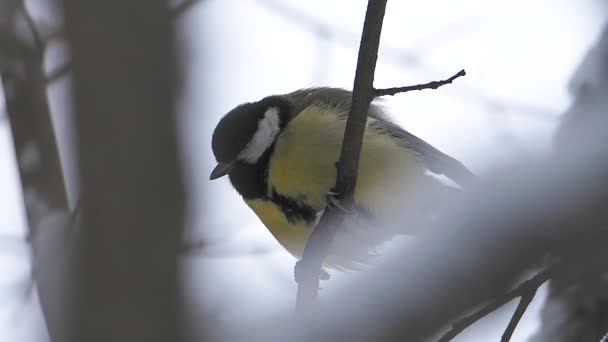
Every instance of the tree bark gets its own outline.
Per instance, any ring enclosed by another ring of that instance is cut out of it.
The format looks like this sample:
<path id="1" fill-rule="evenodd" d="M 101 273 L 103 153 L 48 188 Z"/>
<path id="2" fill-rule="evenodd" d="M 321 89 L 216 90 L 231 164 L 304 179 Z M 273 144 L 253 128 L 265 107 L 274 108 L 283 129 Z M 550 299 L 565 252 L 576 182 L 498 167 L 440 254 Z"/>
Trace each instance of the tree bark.
<path id="1" fill-rule="evenodd" d="M 103 1 L 63 0 L 66 28 L 72 56 L 76 115 L 83 197 L 83 209 L 79 271 L 80 287 L 77 306 L 78 318 L 75 324 L 75 341 L 134 341 L 161 342 L 181 340 L 180 325 L 178 266 L 177 252 L 182 233 L 184 198 L 175 128 L 175 104 L 178 87 L 178 76 L 173 22 L 167 0 L 107 0 Z"/>

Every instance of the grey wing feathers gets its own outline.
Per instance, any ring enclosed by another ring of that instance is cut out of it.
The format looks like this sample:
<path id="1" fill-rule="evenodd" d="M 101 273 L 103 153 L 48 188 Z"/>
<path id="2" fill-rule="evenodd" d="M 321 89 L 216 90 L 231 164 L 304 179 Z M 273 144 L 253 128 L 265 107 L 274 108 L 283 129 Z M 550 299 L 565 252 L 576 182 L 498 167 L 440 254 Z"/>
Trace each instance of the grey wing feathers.
<path id="1" fill-rule="evenodd" d="M 375 126 L 398 140 L 401 145 L 417 152 L 421 155 L 427 167 L 431 172 L 447 176 L 460 185 L 468 185 L 474 181 L 475 175 L 469 170 L 459 161 L 449 156 L 435 148 L 423 140 L 408 132 L 393 123 L 379 119 L 369 126 Z"/>
<path id="2" fill-rule="evenodd" d="M 300 112 L 305 108 L 314 104 L 324 106 L 329 106 L 345 115 L 348 115 L 351 103 L 352 93 L 353 92 L 339 88 L 333 88 L 321 87 L 319 88 L 311 88 L 301 89 L 291 93 L 284 95 L 294 106 L 294 115 Z M 379 106 L 375 104 L 371 104 L 368 116 L 384 120 L 388 120 L 388 117 L 384 114 Z"/>
<path id="3" fill-rule="evenodd" d="M 372 103 L 369 111 L 368 116 L 377 119 L 371 125 L 385 132 L 399 141 L 402 146 L 412 149 L 419 153 L 425 162 L 428 169 L 432 172 L 444 175 L 450 178 L 460 185 L 466 185 L 471 183 L 475 178 L 474 174 L 465 167 L 462 163 L 438 150 L 423 140 L 408 132 L 392 122 L 379 105 Z M 313 88 L 303 89 L 284 95 L 294 106 L 294 116 L 305 108 L 313 104 L 329 106 L 348 116 L 351 102 L 352 92 L 338 88 Z"/>

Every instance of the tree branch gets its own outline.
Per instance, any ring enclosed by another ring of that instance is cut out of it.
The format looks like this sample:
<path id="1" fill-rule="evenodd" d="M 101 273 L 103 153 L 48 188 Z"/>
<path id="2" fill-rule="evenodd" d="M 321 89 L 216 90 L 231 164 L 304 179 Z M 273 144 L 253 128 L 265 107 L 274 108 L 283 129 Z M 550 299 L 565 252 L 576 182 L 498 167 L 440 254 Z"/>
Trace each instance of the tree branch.
<path id="1" fill-rule="evenodd" d="M 11 50 L 7 68 L 2 70 L 2 82 L 15 153 L 23 196 L 23 203 L 27 217 L 28 239 L 31 245 L 32 261 L 32 276 L 36 283 L 41 309 L 50 340 L 55 341 L 66 341 L 68 332 L 66 327 L 70 314 L 67 295 L 70 291 L 66 279 L 71 270 L 70 261 L 72 245 L 64 239 L 63 231 L 54 228 L 61 226 L 62 218 L 70 211 L 56 136 L 53 127 L 53 123 L 46 86 L 43 61 L 44 47 L 38 31 L 22 0 L 11 1 L 13 11 L 0 13 L 0 21 L 7 23 L 11 27 L 3 27 L 3 43 Z M 18 18 L 25 17 L 26 24 L 31 32 L 34 42 L 25 42 L 17 33 Z"/>
<path id="2" fill-rule="evenodd" d="M 380 89 L 374 89 L 374 97 L 379 97 L 388 95 L 392 96 L 396 94 L 406 92 L 418 90 L 431 89 L 436 89 L 447 84 L 451 84 L 454 80 L 458 78 L 466 75 L 464 68 L 456 74 L 446 80 L 434 81 L 428 83 L 409 86 L 399 87 Z"/>
<path id="3" fill-rule="evenodd" d="M 603 252 L 602 247 L 590 249 L 586 241 L 589 235 L 595 235 L 597 246 L 607 239 L 608 212 L 606 206 L 608 199 L 608 155 L 598 152 L 597 147 L 608 143 L 604 128 L 607 122 L 605 116 L 591 126 L 586 126 L 569 146 L 564 146 L 565 152 L 534 161 L 526 160 L 504 168 L 484 178 L 495 182 L 476 185 L 446 212 L 443 219 L 430 222 L 410 246 L 368 272 L 318 304 L 319 315 L 307 320 L 286 318 L 278 322 L 276 315 L 265 322 L 257 320 L 240 332 L 235 331 L 227 340 L 234 341 L 269 340 L 317 341 L 425 341 L 459 317 L 504 295 L 516 280 L 544 259 L 547 253 L 565 257 L 564 261 L 578 269 L 597 259 L 595 255 L 589 256 L 591 250 Z M 550 278 L 558 277 L 564 269 L 560 266 Z"/>
<path id="4" fill-rule="evenodd" d="M 482 318 L 518 297 L 523 297 L 532 293 L 532 297 L 538 288 L 548 280 L 554 272 L 555 266 L 553 266 L 542 271 L 536 275 L 500 297 L 471 314 L 456 321 L 452 324 L 452 328 L 439 338 L 436 342 L 447 342 L 451 340 L 467 328 Z"/>
<path id="5" fill-rule="evenodd" d="M 373 98 L 373 83 L 380 37 L 386 4 L 386 0 L 369 0 L 363 28 L 353 89 L 351 108 L 346 125 L 340 157 L 337 167 L 337 176 L 335 190 L 340 206 L 349 209 L 352 205 L 357 175 L 359 159 L 369 106 Z M 294 271 L 298 287 L 296 303 L 296 309 L 300 312 L 316 298 L 319 286 L 319 278 L 323 260 L 328 253 L 335 234 L 335 228 L 342 223 L 345 213 L 334 206 L 329 205 L 324 212 L 317 227 L 313 231 L 304 249 L 302 259 L 297 263 Z"/>
<path id="6" fill-rule="evenodd" d="M 374 97 L 386 95 L 392 95 L 410 90 L 435 89 L 451 82 L 467 73 L 463 70 L 446 80 L 430 82 L 426 84 L 404 87 L 377 90 L 373 88 L 373 83 L 383 19 L 387 0 L 369 0 L 361 40 L 352 98 L 351 109 L 347 120 L 339 162 L 336 164 L 337 170 L 336 186 L 333 190 L 337 195 L 337 204 L 333 205 L 330 201 L 319 222 L 311 234 L 305 246 L 302 259 L 297 262 L 294 270 L 296 281 L 299 285 L 296 301 L 296 308 L 300 312 L 316 298 L 319 285 L 319 278 L 323 261 L 328 254 L 335 234 L 335 229 L 342 224 L 345 214 L 353 208 L 354 195 L 361 149 L 370 104 Z"/>
<path id="7" fill-rule="evenodd" d="M 189 10 L 196 5 L 197 5 L 205 0 L 185 0 L 175 6 L 171 8 L 170 12 L 173 18 L 176 19 L 180 17 L 184 13 Z M 48 84 L 52 83 L 65 76 L 70 73 L 72 67 L 70 62 L 67 62 L 54 70 L 48 75 L 46 79 Z M 35 26 L 33 25 L 33 21 L 29 17 L 30 27 L 31 27 L 35 37 L 41 37 L 35 30 Z M 55 35 L 59 37 L 63 36 L 66 33 L 58 30 Z M 41 38 L 35 40 L 42 42 Z M 52 36 L 47 39 L 54 38 Z"/>
<path id="8" fill-rule="evenodd" d="M 533 299 L 536 293 L 537 288 L 533 288 L 529 292 L 525 294 L 520 297 L 520 301 L 508 325 L 505 330 L 501 339 L 501 342 L 509 342 L 518 324 L 526 310 L 529 305 Z"/>
<path id="9" fill-rule="evenodd" d="M 82 199 L 81 233 L 79 237 L 78 272 L 78 291 L 69 293 L 76 299 L 74 308 L 78 314 L 72 321 L 72 341 L 146 341 L 150 342 L 183 341 L 181 300 L 177 253 L 182 237 L 185 200 L 176 125 L 179 120 L 175 106 L 180 86 L 180 71 L 176 59 L 176 37 L 174 21 L 169 12 L 167 0 L 124 1 L 117 0 L 97 1 L 63 0 L 66 32 L 73 70 L 75 125 L 79 144 L 78 162 L 80 174 Z"/>

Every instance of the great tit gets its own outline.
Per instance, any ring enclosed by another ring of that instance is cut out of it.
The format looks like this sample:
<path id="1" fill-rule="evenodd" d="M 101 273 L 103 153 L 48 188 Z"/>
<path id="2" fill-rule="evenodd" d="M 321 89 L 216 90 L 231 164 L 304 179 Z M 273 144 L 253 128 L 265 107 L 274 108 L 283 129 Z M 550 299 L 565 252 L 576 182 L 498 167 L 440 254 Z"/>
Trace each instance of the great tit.
<path id="1" fill-rule="evenodd" d="M 256 102 L 242 104 L 231 110 L 219 122 L 212 136 L 212 149 L 218 163 L 211 173 L 210 180 L 228 175 L 232 185 L 281 245 L 296 257 L 301 257 L 306 242 L 328 202 L 336 180 L 336 168 L 352 96 L 350 91 L 334 88 L 313 88 L 300 90 L 287 94 L 270 96 Z M 422 195 L 426 193 L 448 193 L 448 187 L 428 172 L 446 176 L 461 186 L 473 181 L 474 176 L 463 164 L 393 123 L 378 104 L 372 102 L 369 111 L 360 158 L 355 195 L 356 224 L 345 224 L 334 240 L 332 253 L 327 260 L 328 264 L 340 268 L 353 268 L 374 253 L 376 246 L 398 234 L 413 231 L 415 227 L 396 228 L 405 216 L 431 210 L 436 197 Z"/>

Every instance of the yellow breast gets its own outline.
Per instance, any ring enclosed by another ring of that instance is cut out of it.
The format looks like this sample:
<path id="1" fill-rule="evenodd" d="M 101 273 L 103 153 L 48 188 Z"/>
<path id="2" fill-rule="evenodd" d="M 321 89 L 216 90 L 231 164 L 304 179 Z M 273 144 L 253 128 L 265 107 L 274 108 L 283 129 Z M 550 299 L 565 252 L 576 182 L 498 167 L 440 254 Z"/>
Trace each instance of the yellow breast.
<path id="1" fill-rule="evenodd" d="M 335 165 L 338 160 L 346 121 L 325 108 L 309 107 L 294 118 L 278 138 L 269 166 L 268 185 L 287 197 L 298 199 L 318 210 L 325 208 L 327 192 L 335 185 L 336 169 Z M 369 118 L 361 153 L 355 196 L 355 200 L 357 204 L 380 215 L 403 205 L 406 199 L 407 189 L 411 190 L 424 176 L 425 170 L 416 153 L 412 150 L 403 148 L 391 137 L 370 126 L 375 119 Z"/>
<path id="2" fill-rule="evenodd" d="M 276 239 L 280 242 L 283 247 L 293 255 L 298 258 L 302 256 L 304 246 L 312 230 L 305 222 L 301 221 L 294 223 L 290 223 L 277 205 L 267 200 L 259 199 L 253 200 L 246 200 L 246 202 L 252 209 Z"/>
<path id="3" fill-rule="evenodd" d="M 287 197 L 301 202 L 317 210 L 322 210 L 326 205 L 326 195 L 335 184 L 336 176 L 335 164 L 338 161 L 345 124 L 345 120 L 337 116 L 327 108 L 309 107 L 295 117 L 288 125 L 277 139 L 269 166 L 268 181 L 269 191 L 273 190 Z M 355 195 L 355 202 L 376 216 L 381 217 L 400 212 L 407 204 L 407 194 L 424 176 L 425 170 L 416 153 L 401 146 L 390 137 L 368 125 L 376 119 L 369 118 L 362 149 Z M 303 222 L 290 223 L 274 203 L 263 200 L 254 200 L 247 202 L 279 242 L 295 256 L 300 256 L 312 228 Z"/>

